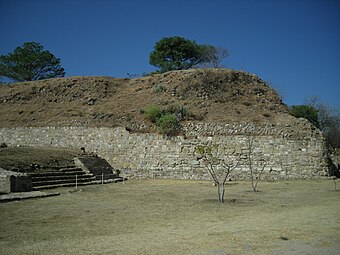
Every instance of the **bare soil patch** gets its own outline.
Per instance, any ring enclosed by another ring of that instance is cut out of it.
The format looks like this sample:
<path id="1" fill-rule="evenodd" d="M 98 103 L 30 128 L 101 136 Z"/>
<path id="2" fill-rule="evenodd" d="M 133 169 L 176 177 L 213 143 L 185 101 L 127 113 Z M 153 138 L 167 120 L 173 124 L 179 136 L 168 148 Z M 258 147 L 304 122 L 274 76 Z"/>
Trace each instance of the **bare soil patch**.
<path id="1" fill-rule="evenodd" d="M 339 192 L 334 191 L 334 186 L 330 180 L 296 181 L 287 181 L 259 184 L 260 193 L 249 192 L 251 186 L 249 182 L 236 182 L 228 183 L 226 189 L 226 204 L 217 203 L 217 192 L 210 182 L 204 181 L 158 180 L 134 180 L 121 183 L 81 187 L 79 192 L 72 192 L 66 188 L 57 189 L 61 196 L 0 204 L 0 254 L 186 254 L 190 255 L 227 254 L 336 254 L 340 247 L 339 242 L 340 221 L 338 214 L 340 207 Z"/>

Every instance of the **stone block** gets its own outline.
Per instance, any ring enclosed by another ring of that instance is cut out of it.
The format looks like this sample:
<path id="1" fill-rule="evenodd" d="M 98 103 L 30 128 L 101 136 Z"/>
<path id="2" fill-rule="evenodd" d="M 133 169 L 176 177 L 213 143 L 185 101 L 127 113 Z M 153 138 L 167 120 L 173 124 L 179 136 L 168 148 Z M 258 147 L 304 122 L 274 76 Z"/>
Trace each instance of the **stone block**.
<path id="1" fill-rule="evenodd" d="M 27 176 L 16 176 L 12 175 L 11 177 L 10 175 L 11 191 L 12 192 L 27 192 L 32 191 L 32 184 L 31 177 Z"/>
<path id="2" fill-rule="evenodd" d="M 6 175 L 0 175 L 0 194 L 6 194 L 11 192 L 11 189 L 10 176 Z"/>

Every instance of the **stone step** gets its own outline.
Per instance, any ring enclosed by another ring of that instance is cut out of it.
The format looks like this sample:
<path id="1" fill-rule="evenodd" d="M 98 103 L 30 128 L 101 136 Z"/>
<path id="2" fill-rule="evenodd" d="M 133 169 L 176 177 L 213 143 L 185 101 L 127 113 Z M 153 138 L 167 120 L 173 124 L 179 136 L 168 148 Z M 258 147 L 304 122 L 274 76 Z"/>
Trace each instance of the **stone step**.
<path id="1" fill-rule="evenodd" d="M 118 182 L 122 182 L 127 180 L 127 178 L 119 177 L 115 177 L 114 179 L 113 177 L 113 181 L 114 183 Z"/>
<path id="2" fill-rule="evenodd" d="M 32 179 L 32 183 L 48 181 L 61 180 L 68 180 L 72 181 L 76 179 L 81 180 L 91 178 L 95 180 L 95 176 L 92 175 L 94 174 L 84 174 L 80 175 L 55 175 L 51 176 L 49 175 L 37 177 L 30 178 Z"/>
<path id="3" fill-rule="evenodd" d="M 25 199 L 40 198 L 54 196 L 58 196 L 61 194 L 58 192 L 52 192 L 54 193 L 49 192 L 35 191 L 31 191 L 29 192 L 13 192 L 8 194 L 2 195 L 0 195 L 0 204 L 1 202 L 5 202 L 16 201 Z"/>
<path id="4" fill-rule="evenodd" d="M 35 173 L 42 173 L 46 171 L 48 169 L 49 172 L 51 172 L 66 171 L 70 169 L 79 170 L 79 169 L 82 170 L 78 167 L 73 165 L 74 166 L 42 166 L 38 167 L 35 171 L 37 172 Z"/>
<path id="5" fill-rule="evenodd" d="M 87 174 L 87 173 L 81 170 L 76 170 L 78 171 L 57 171 L 49 172 L 31 173 L 29 175 L 30 177 L 35 178 L 49 176 L 66 176 L 71 175 L 69 176 L 76 175 L 83 175 Z"/>
<path id="6" fill-rule="evenodd" d="M 104 174 L 103 176 L 104 180 L 112 179 L 121 178 L 115 174 Z M 102 176 L 101 175 L 97 175 L 95 176 L 96 180 L 102 180 Z"/>
<path id="7" fill-rule="evenodd" d="M 81 174 L 77 174 L 61 175 L 63 174 L 57 175 L 53 175 L 35 176 L 31 176 L 32 182 L 42 181 L 55 180 L 61 179 L 59 180 L 68 179 L 75 179 L 76 177 L 79 179 L 91 177 L 94 177 L 94 175 L 90 174 L 83 173 Z"/>
<path id="8" fill-rule="evenodd" d="M 60 179 L 58 179 L 56 180 L 41 181 L 33 182 L 32 183 L 33 188 L 40 186 L 52 185 L 65 184 L 70 184 L 75 185 L 76 183 L 76 179 L 66 179 L 62 180 Z M 77 182 L 78 184 L 83 183 L 95 181 L 95 178 L 91 177 L 89 178 L 77 179 Z"/>
<path id="9" fill-rule="evenodd" d="M 52 189 L 60 187 L 72 187 L 76 186 L 75 183 L 66 183 L 62 184 L 57 184 L 45 185 L 41 186 L 33 187 L 33 190 L 37 190 Z M 78 186 L 89 185 L 98 184 L 98 181 L 92 181 L 88 182 L 78 183 Z"/>
<path id="10" fill-rule="evenodd" d="M 78 167 L 73 166 L 71 167 L 61 167 L 57 169 L 51 171 L 45 172 L 31 173 L 30 176 L 31 177 L 33 190 L 40 190 L 44 189 L 60 187 L 69 186 L 76 186 L 76 179 L 78 185 L 87 184 L 93 184 L 96 180 L 95 176 L 84 171 Z"/>
<path id="11" fill-rule="evenodd" d="M 67 183 L 55 184 L 45 185 L 33 187 L 33 190 L 37 190 L 52 189 L 60 187 L 76 187 L 75 182 L 73 183 Z M 104 184 L 108 183 L 112 183 L 121 182 L 125 180 L 127 180 L 127 178 L 120 177 L 116 177 L 116 178 L 109 180 L 104 180 Z M 102 182 L 97 180 L 94 180 L 86 182 L 81 182 L 77 184 L 78 186 L 91 185 L 97 184 L 101 184 Z"/>
<path id="12" fill-rule="evenodd" d="M 106 160 L 97 156 L 87 155 L 81 155 L 83 156 L 78 156 L 76 160 L 75 161 L 76 166 L 77 166 L 85 170 L 90 172 L 96 176 L 97 180 L 101 180 L 103 177 L 105 181 L 106 180 L 112 179 L 116 177 L 119 177 L 119 175 Z"/>
<path id="13" fill-rule="evenodd" d="M 73 172 L 78 171 L 82 171 L 84 170 L 79 167 L 68 167 L 66 168 L 60 168 L 59 171 L 66 172 Z"/>

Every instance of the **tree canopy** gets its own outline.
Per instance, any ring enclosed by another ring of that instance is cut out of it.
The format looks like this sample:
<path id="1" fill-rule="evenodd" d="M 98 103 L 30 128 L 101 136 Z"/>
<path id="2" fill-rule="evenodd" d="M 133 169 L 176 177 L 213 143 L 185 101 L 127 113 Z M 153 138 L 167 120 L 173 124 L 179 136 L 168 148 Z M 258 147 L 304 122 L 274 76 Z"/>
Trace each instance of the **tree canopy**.
<path id="1" fill-rule="evenodd" d="M 52 53 L 44 49 L 42 45 L 36 42 L 25 42 L 21 47 L 17 47 L 13 52 L 6 55 L 0 55 L 0 76 L 9 78 L 14 81 L 28 81 L 45 79 L 50 78 L 63 77 L 65 74 L 64 68 L 61 67 L 60 63 L 60 59 L 55 57 Z"/>
<path id="2" fill-rule="evenodd" d="M 155 44 L 154 49 L 150 54 L 149 59 L 149 63 L 159 68 L 159 72 L 164 72 L 174 70 L 178 70 L 189 69 L 204 63 L 211 63 L 213 67 L 218 67 L 217 65 L 221 63 L 221 57 L 223 54 L 223 58 L 227 56 L 227 50 L 223 51 L 223 53 L 221 56 L 221 50 L 213 46 L 209 45 L 199 45 L 194 41 L 188 40 L 182 37 L 175 36 L 173 37 L 165 37 L 160 40 Z"/>
<path id="3" fill-rule="evenodd" d="M 317 109 L 318 115 L 318 121 L 320 125 L 320 129 L 322 130 L 328 144 L 329 145 L 334 148 L 340 148 L 340 114 L 339 110 L 332 107 L 321 101 L 320 98 L 316 97 L 312 97 L 308 99 L 306 103 L 310 106 L 316 109 Z"/>

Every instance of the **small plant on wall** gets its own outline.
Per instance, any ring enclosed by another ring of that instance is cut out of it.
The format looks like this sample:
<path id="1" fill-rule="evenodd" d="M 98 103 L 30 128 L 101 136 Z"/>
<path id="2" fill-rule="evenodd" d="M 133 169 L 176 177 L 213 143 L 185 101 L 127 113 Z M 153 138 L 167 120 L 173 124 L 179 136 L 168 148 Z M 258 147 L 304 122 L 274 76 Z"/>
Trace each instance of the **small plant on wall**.
<path id="1" fill-rule="evenodd" d="M 167 135 L 175 135 L 180 129 L 180 125 L 177 119 L 173 114 L 167 113 L 163 115 L 156 121 L 156 125 L 161 133 Z"/>

